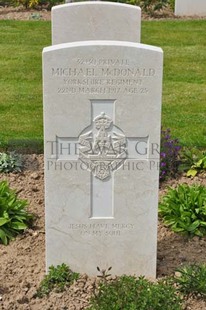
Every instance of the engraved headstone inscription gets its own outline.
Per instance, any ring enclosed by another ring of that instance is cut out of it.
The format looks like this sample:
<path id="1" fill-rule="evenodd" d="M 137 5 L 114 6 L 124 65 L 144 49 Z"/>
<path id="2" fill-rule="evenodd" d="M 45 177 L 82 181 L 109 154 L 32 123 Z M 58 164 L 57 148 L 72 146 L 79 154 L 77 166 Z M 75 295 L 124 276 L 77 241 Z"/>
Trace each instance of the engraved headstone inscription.
<path id="1" fill-rule="evenodd" d="M 180 16 L 195 16 L 193 15 L 202 16 L 206 16 L 206 1 L 204 0 L 175 0 L 175 15 Z"/>
<path id="2" fill-rule="evenodd" d="M 60 44 L 45 48 L 43 52 L 44 118 L 45 162 L 46 240 L 46 260 L 47 266 L 67 263 L 73 270 L 91 275 L 96 275 L 96 266 L 105 269 L 111 266 L 114 274 L 134 274 L 156 277 L 157 211 L 158 198 L 160 121 L 161 109 L 162 71 L 163 54 L 160 48 L 137 43 L 114 40 L 94 40 Z"/>

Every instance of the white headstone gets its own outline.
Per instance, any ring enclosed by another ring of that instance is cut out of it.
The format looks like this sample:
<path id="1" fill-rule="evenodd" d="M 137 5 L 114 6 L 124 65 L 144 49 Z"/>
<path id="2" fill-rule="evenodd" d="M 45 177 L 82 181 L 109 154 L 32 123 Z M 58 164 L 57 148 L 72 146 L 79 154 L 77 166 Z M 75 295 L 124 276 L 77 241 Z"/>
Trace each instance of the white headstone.
<path id="1" fill-rule="evenodd" d="M 74 271 L 96 275 L 98 265 L 102 270 L 112 266 L 112 273 L 117 275 L 126 274 L 144 275 L 150 277 L 155 277 L 156 273 L 157 217 L 159 172 L 158 167 L 159 156 L 161 96 L 162 80 L 162 52 L 160 48 L 135 43 L 115 41 L 85 41 L 57 45 L 44 49 L 43 56 L 44 94 L 45 173 L 46 203 L 46 254 L 47 266 L 67 263 Z"/>
<path id="2" fill-rule="evenodd" d="M 192 16 L 196 15 L 201 16 L 206 16 L 206 0 L 175 0 L 175 15 L 180 16 Z"/>
<path id="3" fill-rule="evenodd" d="M 59 5 L 52 8 L 52 44 L 57 44 L 80 41 L 95 40 L 115 40 L 135 42 L 140 42 L 141 16 L 141 9 L 138 7 L 130 5 L 117 3 L 96 1 L 90 1 L 88 2 L 81 2 Z"/>

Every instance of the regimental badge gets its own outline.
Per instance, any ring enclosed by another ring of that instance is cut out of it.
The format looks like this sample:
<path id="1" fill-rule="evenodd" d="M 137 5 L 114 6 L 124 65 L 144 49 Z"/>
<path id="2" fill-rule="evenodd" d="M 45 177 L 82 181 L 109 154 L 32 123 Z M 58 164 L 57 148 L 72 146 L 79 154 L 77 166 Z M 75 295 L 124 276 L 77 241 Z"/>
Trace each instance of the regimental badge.
<path id="1" fill-rule="evenodd" d="M 127 140 L 122 130 L 113 124 L 112 119 L 103 112 L 93 119 L 93 126 L 92 130 L 87 131 L 87 128 L 80 134 L 79 139 L 79 158 L 82 162 L 86 164 L 88 170 L 92 172 L 94 176 L 101 180 L 105 180 L 111 176 L 111 172 L 121 167 L 127 157 L 127 147 L 126 149 Z"/>

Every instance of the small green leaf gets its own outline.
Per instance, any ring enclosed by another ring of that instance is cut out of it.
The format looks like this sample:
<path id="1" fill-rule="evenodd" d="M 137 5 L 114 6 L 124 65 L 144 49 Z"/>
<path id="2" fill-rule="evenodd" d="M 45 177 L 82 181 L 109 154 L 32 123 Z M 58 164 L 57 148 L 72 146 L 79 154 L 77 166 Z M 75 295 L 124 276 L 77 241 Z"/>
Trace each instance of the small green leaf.
<path id="1" fill-rule="evenodd" d="M 198 171 L 194 169 L 190 169 L 189 171 L 188 169 L 187 175 L 188 177 L 192 176 L 192 177 L 196 176 L 197 172 Z"/>
<path id="2" fill-rule="evenodd" d="M 0 226 L 2 226 L 8 222 L 9 222 L 9 220 L 5 218 L 0 218 Z"/>
<path id="3" fill-rule="evenodd" d="M 186 229 L 182 228 L 173 228 L 173 231 L 176 232 L 182 232 Z"/>
<path id="4" fill-rule="evenodd" d="M 0 228 L 0 238 L 5 246 L 6 245 L 8 244 L 8 240 L 6 235 L 4 231 Z"/>
<path id="5" fill-rule="evenodd" d="M 28 226 L 26 224 L 19 222 L 12 222 L 11 225 L 12 228 L 16 230 L 23 230 L 27 228 Z"/>
<path id="6" fill-rule="evenodd" d="M 200 159 L 195 165 L 196 168 L 201 168 L 203 161 L 203 159 Z"/>
<path id="7" fill-rule="evenodd" d="M 194 223 L 191 223 L 193 224 L 188 227 L 188 231 L 192 232 L 193 231 L 200 225 L 200 221 L 199 220 L 195 221 Z"/>

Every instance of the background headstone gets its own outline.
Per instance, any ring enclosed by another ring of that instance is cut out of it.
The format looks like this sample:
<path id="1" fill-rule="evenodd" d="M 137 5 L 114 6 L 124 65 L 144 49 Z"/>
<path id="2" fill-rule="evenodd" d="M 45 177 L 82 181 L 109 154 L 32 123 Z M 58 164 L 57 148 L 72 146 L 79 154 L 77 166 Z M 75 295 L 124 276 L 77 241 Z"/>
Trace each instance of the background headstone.
<path id="1" fill-rule="evenodd" d="M 192 16 L 196 15 L 201 16 L 206 16 L 206 1 L 204 0 L 175 0 L 175 15 L 180 16 Z"/>
<path id="2" fill-rule="evenodd" d="M 141 9 L 138 7 L 125 4 L 121 4 L 117 3 L 96 1 L 92 2 L 79 2 L 68 4 L 59 5 L 52 8 L 52 44 L 58 44 L 77 41 L 98 40 L 115 40 L 135 42 L 140 42 L 141 16 Z"/>
<path id="3" fill-rule="evenodd" d="M 63 44 L 45 48 L 43 53 L 44 73 L 44 110 L 45 156 L 46 218 L 46 251 L 47 267 L 65 262 L 75 271 L 95 275 L 97 266 L 104 270 L 112 265 L 112 273 L 117 275 L 124 274 L 134 274 L 155 277 L 156 271 L 157 221 L 158 189 L 158 146 L 160 138 L 160 123 L 162 72 L 162 52 L 160 48 L 127 42 L 109 41 L 89 41 Z"/>

